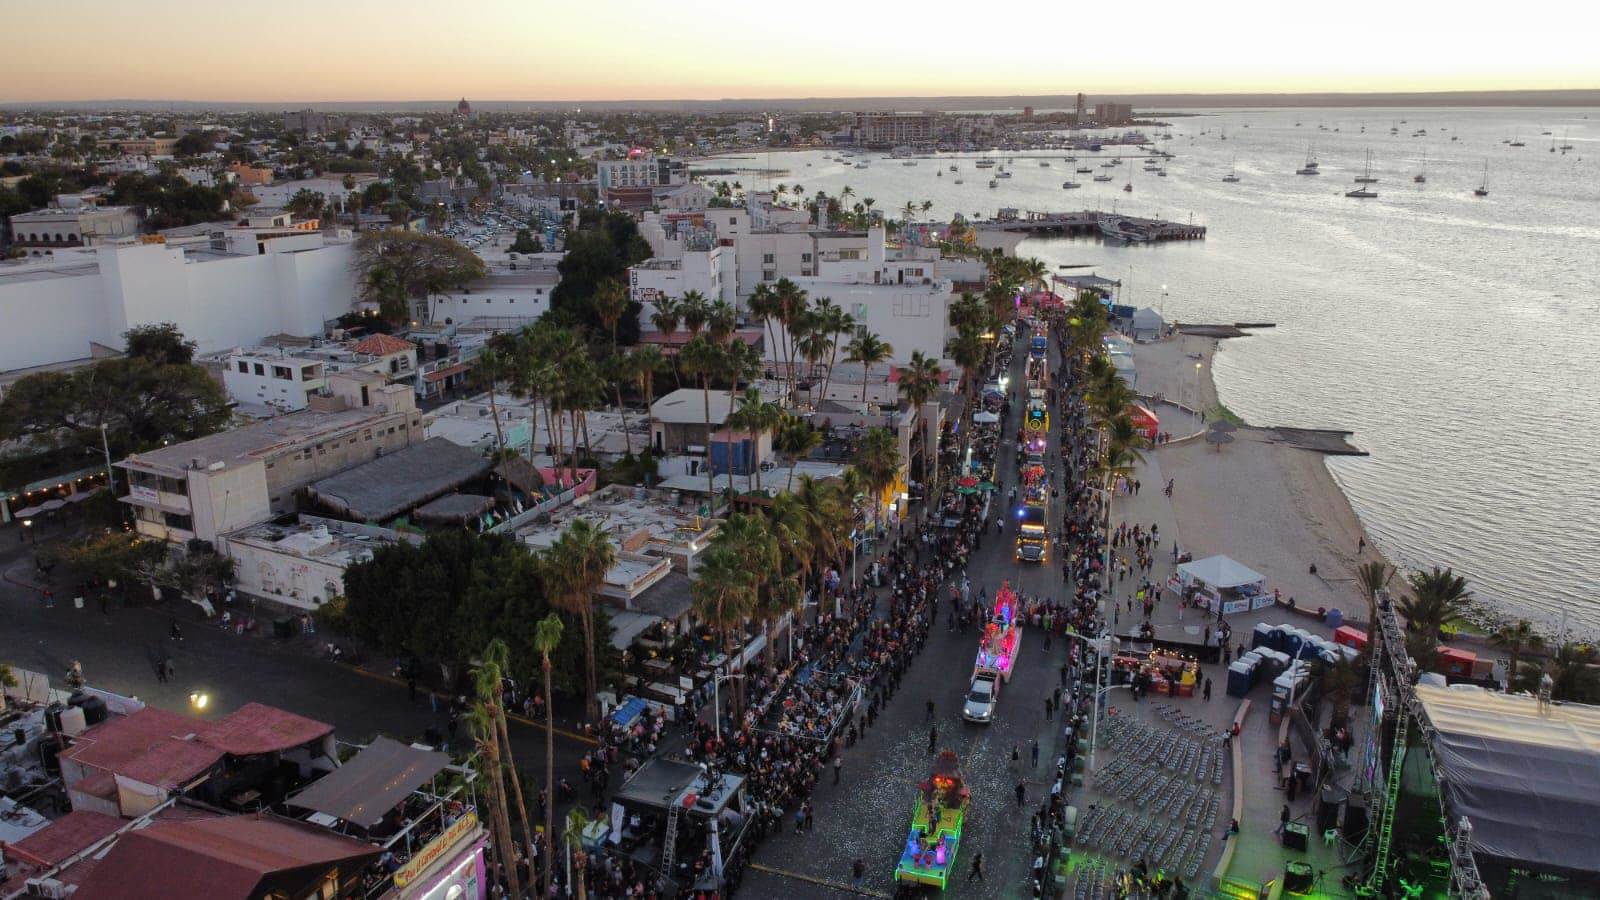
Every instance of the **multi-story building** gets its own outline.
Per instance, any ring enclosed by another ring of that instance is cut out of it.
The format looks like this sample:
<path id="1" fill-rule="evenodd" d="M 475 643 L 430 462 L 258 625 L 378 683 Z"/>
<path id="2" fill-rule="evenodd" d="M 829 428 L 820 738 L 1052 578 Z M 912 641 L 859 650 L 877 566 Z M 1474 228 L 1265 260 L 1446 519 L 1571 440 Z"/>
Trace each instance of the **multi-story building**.
<path id="1" fill-rule="evenodd" d="M 851 131 L 856 143 L 869 146 L 890 146 L 931 142 L 936 134 L 936 116 L 931 113 L 861 112 L 854 115 Z"/>
<path id="2" fill-rule="evenodd" d="M 286 112 L 284 116 L 284 131 L 289 132 L 299 132 L 311 137 L 346 130 L 349 126 L 348 117 L 318 112 L 308 108 L 303 110 Z"/>
<path id="3" fill-rule="evenodd" d="M 205 354 L 258 343 L 269 334 L 322 335 L 329 323 L 354 307 L 357 292 L 348 233 L 307 231 L 269 223 L 260 227 L 203 225 L 146 238 L 156 241 L 56 251 L 52 257 L 0 263 L 0 332 L 0 365 L 8 370 L 55 364 L 90 356 L 94 345 L 121 347 L 123 332 L 139 324 L 171 322 Z"/>
<path id="4" fill-rule="evenodd" d="M 108 148 L 125 155 L 154 157 L 159 156 L 170 156 L 174 153 L 178 139 L 174 137 L 145 137 L 141 138 L 112 138 L 99 141 L 99 145 Z"/>
<path id="5" fill-rule="evenodd" d="M 687 183 L 687 169 L 682 160 L 668 156 L 649 157 L 640 155 L 621 159 L 600 160 L 596 164 L 596 185 L 601 200 L 607 200 L 607 191 L 637 188 L 653 188 Z"/>
<path id="6" fill-rule="evenodd" d="M 33 256 L 53 255 L 56 250 L 70 247 L 97 246 L 118 239 L 125 239 L 138 235 L 140 218 L 131 206 L 98 207 L 94 206 L 79 206 L 71 209 L 47 208 L 10 216 L 10 224 L 13 244 Z"/>
<path id="7" fill-rule="evenodd" d="M 474 323 L 485 325 L 514 327 L 536 320 L 549 310 L 551 294 L 560 280 L 559 272 L 551 267 L 514 271 L 498 271 L 461 288 L 428 297 L 428 321 L 438 325 L 466 325 Z"/>
<path id="8" fill-rule="evenodd" d="M 256 167 L 247 165 L 243 163 L 234 163 L 228 169 L 234 176 L 238 183 L 249 186 L 269 184 L 273 181 L 273 170 L 269 167 Z"/>
<path id="9" fill-rule="evenodd" d="M 235 562 L 235 589 L 248 596 L 267 598 L 288 606 L 311 610 L 345 592 L 343 577 L 348 566 L 370 559 L 378 547 L 403 541 L 420 543 L 421 536 L 379 527 L 302 514 L 293 524 L 266 522 L 224 535 L 221 552 Z"/>
<path id="10" fill-rule="evenodd" d="M 1116 103 L 1097 103 L 1094 108 L 1096 112 L 1094 116 L 1096 123 L 1102 126 L 1119 125 L 1127 124 L 1132 121 L 1132 105 Z"/>
<path id="11" fill-rule="evenodd" d="M 286 412 L 307 408 L 311 396 L 323 390 L 326 385 L 325 364 L 322 360 L 292 356 L 283 348 L 251 348 L 231 351 L 223 358 L 221 371 L 225 390 L 236 403 L 260 405 Z"/>
<path id="12" fill-rule="evenodd" d="M 213 435 L 132 455 L 118 463 L 129 492 L 119 499 L 134 508 L 136 530 L 142 534 L 178 543 L 194 538 L 215 542 L 223 535 L 293 510 L 296 492 L 312 482 L 424 440 L 424 430 L 410 385 L 384 383 L 383 377 L 362 371 L 328 377 L 328 395 L 314 397 L 307 409 Z"/>

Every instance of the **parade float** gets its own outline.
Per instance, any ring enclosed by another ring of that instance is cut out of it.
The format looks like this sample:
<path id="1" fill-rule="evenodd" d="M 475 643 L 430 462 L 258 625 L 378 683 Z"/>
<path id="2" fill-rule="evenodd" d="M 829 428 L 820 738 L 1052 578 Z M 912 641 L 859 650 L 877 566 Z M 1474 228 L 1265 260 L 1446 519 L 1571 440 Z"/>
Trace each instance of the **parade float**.
<path id="1" fill-rule="evenodd" d="M 1009 682 L 1015 661 L 1020 652 L 1021 634 L 1017 596 L 1006 581 L 997 591 L 992 614 L 981 637 L 974 670 L 975 675 L 982 672 L 992 672 L 1004 681 Z"/>
<path id="2" fill-rule="evenodd" d="M 920 784 L 910 831 L 895 872 L 895 880 L 945 888 L 955 864 L 970 797 L 961 772 L 958 758 L 953 751 L 945 750 L 939 754 L 929 777 Z"/>

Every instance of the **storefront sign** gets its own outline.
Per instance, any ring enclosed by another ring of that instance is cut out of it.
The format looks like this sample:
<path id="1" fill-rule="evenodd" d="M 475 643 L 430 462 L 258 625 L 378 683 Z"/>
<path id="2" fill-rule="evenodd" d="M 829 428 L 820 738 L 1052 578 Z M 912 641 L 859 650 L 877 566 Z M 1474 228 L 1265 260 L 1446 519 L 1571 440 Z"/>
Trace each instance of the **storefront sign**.
<path id="1" fill-rule="evenodd" d="M 160 502 L 159 494 L 157 490 L 146 486 L 134 484 L 129 486 L 129 492 L 131 497 L 137 500 L 154 504 Z"/>
<path id="2" fill-rule="evenodd" d="M 442 859 L 449 850 L 477 828 L 478 820 L 475 813 L 469 812 L 448 827 L 420 850 L 403 866 L 394 873 L 393 880 L 396 887 L 403 887 L 413 881 L 430 866 Z"/>

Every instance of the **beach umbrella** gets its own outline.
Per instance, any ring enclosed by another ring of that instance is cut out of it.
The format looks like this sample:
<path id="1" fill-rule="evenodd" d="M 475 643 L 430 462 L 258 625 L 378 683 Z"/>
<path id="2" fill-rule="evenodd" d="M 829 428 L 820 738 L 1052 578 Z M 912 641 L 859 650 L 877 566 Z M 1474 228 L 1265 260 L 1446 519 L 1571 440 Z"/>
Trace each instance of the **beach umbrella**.
<path id="1" fill-rule="evenodd" d="M 966 486 L 961 486 L 956 489 L 957 493 L 965 496 L 978 494 L 978 488 Z"/>
<path id="2" fill-rule="evenodd" d="M 1225 419 L 1220 419 L 1211 423 L 1209 427 L 1212 432 L 1231 433 L 1238 431 L 1237 425 L 1230 421 Z"/>
<path id="3" fill-rule="evenodd" d="M 1205 436 L 1205 441 L 1215 446 L 1219 453 L 1222 445 L 1234 442 L 1235 439 L 1232 434 L 1220 431 L 1209 431 Z"/>
<path id="4" fill-rule="evenodd" d="M 976 488 L 978 481 L 974 476 L 968 475 L 959 479 L 958 484 L 959 487 L 968 488 Z"/>
<path id="5" fill-rule="evenodd" d="M 994 483 L 989 481 L 985 481 L 978 483 L 977 488 L 982 491 L 992 492 L 998 490 L 998 486 Z"/>

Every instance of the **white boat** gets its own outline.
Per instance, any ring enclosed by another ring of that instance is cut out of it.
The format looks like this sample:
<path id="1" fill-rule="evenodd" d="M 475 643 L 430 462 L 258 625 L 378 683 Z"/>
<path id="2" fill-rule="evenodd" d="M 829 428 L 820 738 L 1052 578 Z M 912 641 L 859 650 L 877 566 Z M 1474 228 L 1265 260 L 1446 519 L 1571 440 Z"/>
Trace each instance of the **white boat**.
<path id="1" fill-rule="evenodd" d="M 1051 167 L 1050 162 L 1045 160 L 1040 160 L 1038 165 L 1042 168 L 1047 168 Z"/>
<path id="2" fill-rule="evenodd" d="M 1487 160 L 1484 167 L 1484 175 L 1479 187 L 1474 190 L 1474 195 L 1478 197 L 1486 197 L 1490 194 L 1487 185 Z"/>
<path id="3" fill-rule="evenodd" d="M 1012 173 L 1008 171 L 1001 171 L 997 173 L 997 178 L 1012 178 Z"/>
<path id="4" fill-rule="evenodd" d="M 1427 179 L 1425 174 L 1426 170 L 1426 164 L 1427 160 L 1425 151 L 1424 150 L 1422 164 L 1422 171 L 1415 175 L 1413 179 L 1414 182 L 1420 184 L 1426 183 Z"/>
<path id="5" fill-rule="evenodd" d="M 996 164 L 994 159 L 979 159 L 975 164 L 975 167 L 980 168 L 993 168 Z"/>
<path id="6" fill-rule="evenodd" d="M 964 184 L 964 179 L 958 178 L 954 180 L 954 184 L 959 185 Z"/>
<path id="7" fill-rule="evenodd" d="M 1367 151 L 1365 167 L 1362 175 L 1355 177 L 1354 182 L 1358 184 L 1372 184 L 1378 182 L 1378 178 L 1371 175 L 1371 152 Z"/>
<path id="8" fill-rule="evenodd" d="M 1099 175 L 1095 175 L 1093 179 L 1096 182 L 1110 182 L 1114 180 L 1112 175 L 1107 174 L 1103 174 Z"/>
<path id="9" fill-rule="evenodd" d="M 987 185 L 991 188 L 998 188 L 998 181 L 994 179 L 990 179 Z"/>
<path id="10" fill-rule="evenodd" d="M 864 169 L 869 168 L 869 164 L 864 161 L 855 164 L 854 168 L 859 169 Z"/>
<path id="11" fill-rule="evenodd" d="M 1301 168 L 1296 170 L 1296 174 L 1301 175 L 1320 175 L 1319 163 L 1315 158 L 1312 150 L 1308 144 L 1308 149 L 1305 164 Z"/>
<path id="12" fill-rule="evenodd" d="M 1062 187 L 1064 189 L 1076 189 L 1081 188 L 1081 184 L 1071 180 L 1063 182 Z"/>
<path id="13" fill-rule="evenodd" d="M 1369 199 L 1378 197 L 1377 192 L 1364 187 L 1359 187 L 1344 194 L 1348 198 Z"/>
<path id="14" fill-rule="evenodd" d="M 903 166 L 916 166 L 918 165 L 917 161 L 913 160 L 904 160 L 902 163 Z"/>
<path id="15" fill-rule="evenodd" d="M 957 172 L 960 168 L 956 165 L 953 164 L 948 167 L 948 171 L 952 172 Z"/>
<path id="16" fill-rule="evenodd" d="M 1236 172 L 1236 157 L 1231 165 L 1229 174 L 1223 177 L 1222 181 L 1226 183 L 1238 183 L 1240 180 Z"/>
<path id="17" fill-rule="evenodd" d="M 1092 174 L 1093 170 L 1091 167 L 1084 166 L 1078 167 L 1075 171 L 1079 174 Z"/>

